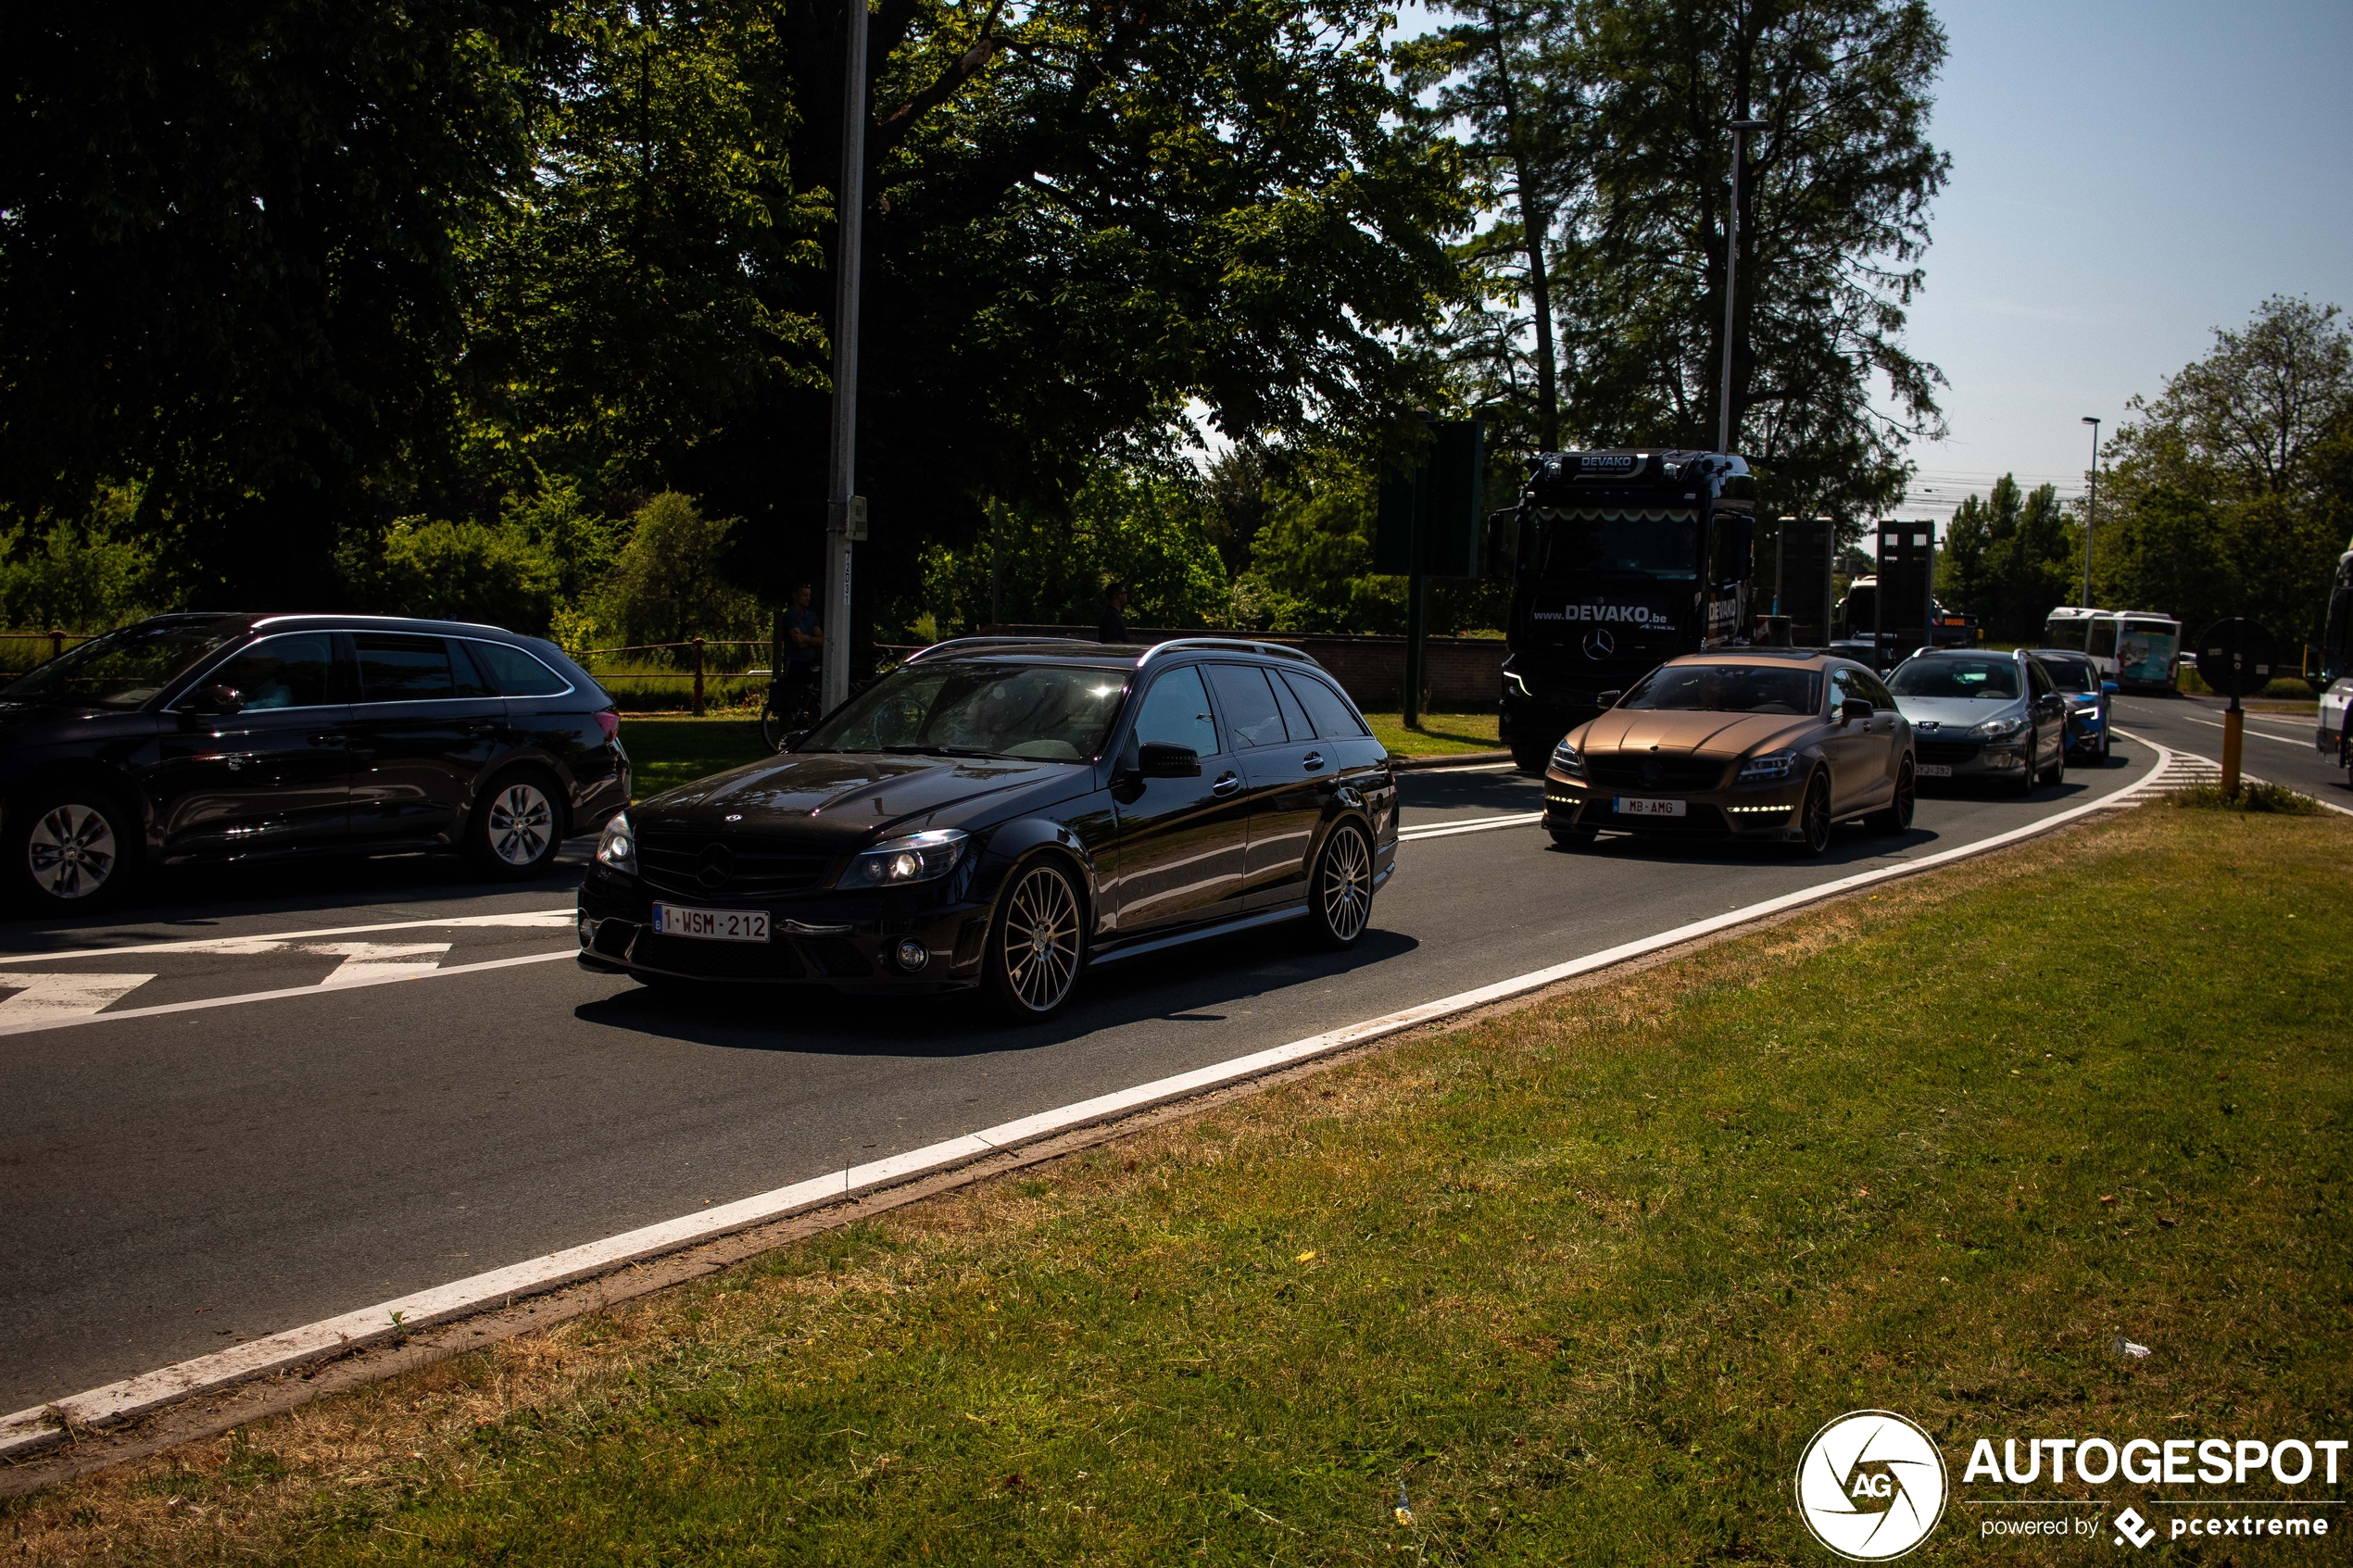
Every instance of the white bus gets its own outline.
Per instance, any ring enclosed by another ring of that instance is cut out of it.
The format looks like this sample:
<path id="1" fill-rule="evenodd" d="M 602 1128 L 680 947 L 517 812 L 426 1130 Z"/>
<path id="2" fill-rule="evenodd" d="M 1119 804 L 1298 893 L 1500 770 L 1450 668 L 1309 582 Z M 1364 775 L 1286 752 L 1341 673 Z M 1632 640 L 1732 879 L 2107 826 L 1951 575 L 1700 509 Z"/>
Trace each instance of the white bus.
<path id="1" fill-rule="evenodd" d="M 2115 681 L 2124 691 L 2162 691 L 2176 686 L 2183 628 L 2176 619 L 2155 612 L 2106 610 L 2075 607 L 2053 608 L 2045 621 L 2043 646 L 2084 652 L 2102 671 L 2103 678 Z"/>

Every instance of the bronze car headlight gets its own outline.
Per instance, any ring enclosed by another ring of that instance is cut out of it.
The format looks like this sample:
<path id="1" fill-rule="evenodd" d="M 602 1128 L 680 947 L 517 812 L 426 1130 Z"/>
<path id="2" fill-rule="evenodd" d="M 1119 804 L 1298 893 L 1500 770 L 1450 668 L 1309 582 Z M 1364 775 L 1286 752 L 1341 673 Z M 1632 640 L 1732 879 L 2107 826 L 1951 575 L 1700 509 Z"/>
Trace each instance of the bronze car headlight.
<path id="1" fill-rule="evenodd" d="M 963 830 L 930 830 L 887 841 L 853 859 L 836 884 L 840 889 L 901 885 L 933 880 L 947 874 L 959 862 L 969 837 Z"/>
<path id="2" fill-rule="evenodd" d="M 1570 776 L 1581 779 L 1587 777 L 1583 756 L 1579 748 L 1565 738 L 1554 746 L 1551 759 L 1551 765 Z"/>
<path id="3" fill-rule="evenodd" d="M 1792 748 L 1754 757 L 1743 762 L 1737 777 L 1737 783 L 1745 784 L 1781 782 L 1790 777 L 1796 764 L 1797 753 Z"/>
<path id="4" fill-rule="evenodd" d="M 613 871 L 631 875 L 636 874 L 638 869 L 635 836 L 624 811 L 616 815 L 608 822 L 603 830 L 595 855 L 597 862 Z"/>

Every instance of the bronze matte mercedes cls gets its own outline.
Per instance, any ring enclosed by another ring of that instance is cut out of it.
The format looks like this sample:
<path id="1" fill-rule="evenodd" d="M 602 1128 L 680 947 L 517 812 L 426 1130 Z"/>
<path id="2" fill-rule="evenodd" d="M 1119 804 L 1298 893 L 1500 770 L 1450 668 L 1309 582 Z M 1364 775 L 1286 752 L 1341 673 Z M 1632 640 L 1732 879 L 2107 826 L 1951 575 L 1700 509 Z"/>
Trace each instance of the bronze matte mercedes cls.
<path id="1" fill-rule="evenodd" d="M 1835 822 L 1860 817 L 1874 831 L 1900 834 L 1913 820 L 1916 770 L 1911 729 L 1879 677 L 1860 664 L 1815 650 L 1744 649 L 1695 653 L 1670 660 L 1647 675 L 1613 706 L 1561 740 L 1547 765 L 1544 823 L 1556 845 L 1582 847 L 1605 830 L 1676 839 L 1786 841 L 1813 855 L 1829 849 Z"/>

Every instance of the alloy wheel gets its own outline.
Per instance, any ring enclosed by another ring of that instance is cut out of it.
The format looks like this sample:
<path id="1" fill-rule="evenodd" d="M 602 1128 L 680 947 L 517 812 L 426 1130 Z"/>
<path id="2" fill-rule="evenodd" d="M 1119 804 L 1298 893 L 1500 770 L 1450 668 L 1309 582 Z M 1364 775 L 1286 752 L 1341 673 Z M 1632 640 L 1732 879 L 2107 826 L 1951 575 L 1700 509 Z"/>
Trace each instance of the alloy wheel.
<path id="1" fill-rule="evenodd" d="M 1324 922 L 1333 940 L 1345 944 L 1354 941 L 1368 922 L 1372 890 L 1371 857 L 1362 834 L 1352 826 L 1336 829 L 1327 844 L 1316 891 Z"/>
<path id="2" fill-rule="evenodd" d="M 1051 866 L 1039 865 L 1024 875 L 1012 894 L 1000 939 L 1005 984 L 1013 997 L 1027 1011 L 1043 1014 L 1057 1009 L 1071 992 L 1078 968 L 1080 932 L 1077 904 L 1066 878 Z"/>
<path id="3" fill-rule="evenodd" d="M 85 805 L 69 802 L 57 806 L 34 823 L 27 838 L 28 869 L 36 886 L 49 897 L 69 900 L 93 897 L 106 884 L 120 861 L 113 826 L 102 813 Z"/>
<path id="4" fill-rule="evenodd" d="M 1818 775 L 1808 789 L 1803 809 L 1802 828 L 1806 853 L 1818 855 L 1826 852 L 1831 844 L 1832 829 L 1829 784 Z"/>
<path id="5" fill-rule="evenodd" d="M 545 854 L 553 834 L 554 809 L 543 792 L 532 784 L 518 782 L 500 790 L 491 803 L 487 823 L 487 839 L 493 853 L 507 865 L 520 869 L 535 865 Z"/>

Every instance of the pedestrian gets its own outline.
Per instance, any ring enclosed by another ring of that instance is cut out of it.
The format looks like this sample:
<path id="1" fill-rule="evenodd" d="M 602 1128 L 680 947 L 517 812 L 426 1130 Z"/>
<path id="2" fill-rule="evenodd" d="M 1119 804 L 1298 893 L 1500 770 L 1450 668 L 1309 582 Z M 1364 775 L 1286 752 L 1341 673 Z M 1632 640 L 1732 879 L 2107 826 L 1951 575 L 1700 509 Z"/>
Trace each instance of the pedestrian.
<path id="1" fill-rule="evenodd" d="M 1098 626 L 1098 641 L 1106 644 L 1125 644 L 1127 640 L 1127 629 L 1122 613 L 1128 601 L 1128 593 L 1125 583 L 1115 581 L 1106 586 L 1105 593 L 1106 607 Z"/>
<path id="2" fill-rule="evenodd" d="M 819 677 L 824 640 L 823 627 L 812 606 L 812 585 L 806 582 L 796 584 L 791 592 L 788 608 L 778 617 L 780 649 L 784 660 L 777 673 L 779 684 L 788 701 L 804 696 L 811 710 L 816 709 L 815 688 Z"/>

